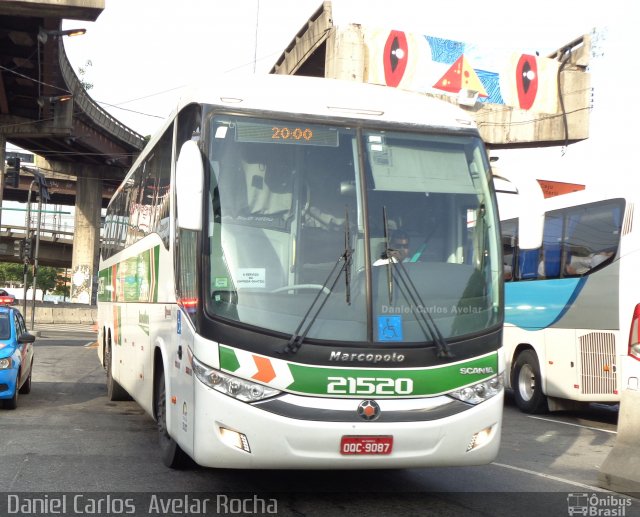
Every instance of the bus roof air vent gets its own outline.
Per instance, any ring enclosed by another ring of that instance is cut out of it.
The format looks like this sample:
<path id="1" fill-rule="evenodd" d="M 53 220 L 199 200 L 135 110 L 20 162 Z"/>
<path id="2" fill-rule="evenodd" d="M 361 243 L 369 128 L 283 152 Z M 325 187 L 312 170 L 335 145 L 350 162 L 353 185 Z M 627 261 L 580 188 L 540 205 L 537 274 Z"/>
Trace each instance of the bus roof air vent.
<path id="1" fill-rule="evenodd" d="M 327 106 L 327 109 L 331 111 L 341 112 L 352 116 L 355 115 L 376 116 L 379 117 L 385 114 L 383 110 L 378 110 L 359 108 L 354 108 L 335 106 Z"/>

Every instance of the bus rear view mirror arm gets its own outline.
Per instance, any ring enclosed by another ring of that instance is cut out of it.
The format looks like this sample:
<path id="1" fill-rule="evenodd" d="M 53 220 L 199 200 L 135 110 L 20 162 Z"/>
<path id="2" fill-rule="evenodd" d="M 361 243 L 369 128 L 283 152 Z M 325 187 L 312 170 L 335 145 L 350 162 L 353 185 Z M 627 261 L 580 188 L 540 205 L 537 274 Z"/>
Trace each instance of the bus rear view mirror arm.
<path id="1" fill-rule="evenodd" d="M 202 201 L 204 181 L 204 169 L 202 155 L 195 141 L 186 141 L 181 147 L 176 169 L 177 224 L 180 228 L 197 231 L 202 230 Z"/>
<path id="2" fill-rule="evenodd" d="M 519 217 L 519 240 L 518 247 L 525 250 L 536 249 L 540 248 L 542 244 L 542 240 L 544 220 L 544 214 L 532 207 L 534 209 L 531 213 Z"/>

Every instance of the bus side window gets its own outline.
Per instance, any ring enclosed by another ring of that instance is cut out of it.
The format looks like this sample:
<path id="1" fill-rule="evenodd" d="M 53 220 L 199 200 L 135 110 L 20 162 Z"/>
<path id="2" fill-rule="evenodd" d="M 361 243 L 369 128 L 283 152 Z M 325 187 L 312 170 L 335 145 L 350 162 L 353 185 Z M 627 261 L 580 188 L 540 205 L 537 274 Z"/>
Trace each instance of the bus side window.
<path id="1" fill-rule="evenodd" d="M 502 246 L 503 258 L 503 265 L 504 281 L 510 281 L 516 279 L 516 268 L 515 260 L 517 253 L 516 243 L 517 241 L 517 230 L 518 232 L 517 220 L 513 219 L 501 221 Z"/>
<path id="2" fill-rule="evenodd" d="M 543 234 L 542 261 L 538 273 L 541 278 L 557 278 L 561 275 L 562 241 L 564 218 L 556 214 L 548 213 L 545 217 Z"/>
<path id="3" fill-rule="evenodd" d="M 518 258 L 518 272 L 517 279 L 523 280 L 538 279 L 539 257 L 539 249 L 533 250 L 520 250 Z"/>

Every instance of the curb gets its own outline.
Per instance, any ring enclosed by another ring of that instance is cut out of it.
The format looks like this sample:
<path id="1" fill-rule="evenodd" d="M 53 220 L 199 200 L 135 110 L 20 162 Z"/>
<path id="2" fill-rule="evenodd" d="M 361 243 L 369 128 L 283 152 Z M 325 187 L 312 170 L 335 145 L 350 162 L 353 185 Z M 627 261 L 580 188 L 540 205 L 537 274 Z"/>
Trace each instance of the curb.
<path id="1" fill-rule="evenodd" d="M 601 466 L 598 478 L 599 487 L 636 497 L 640 490 L 640 444 L 638 440 L 640 433 L 640 391 L 627 389 L 622 392 L 618 422 L 618 432 L 614 446 Z"/>

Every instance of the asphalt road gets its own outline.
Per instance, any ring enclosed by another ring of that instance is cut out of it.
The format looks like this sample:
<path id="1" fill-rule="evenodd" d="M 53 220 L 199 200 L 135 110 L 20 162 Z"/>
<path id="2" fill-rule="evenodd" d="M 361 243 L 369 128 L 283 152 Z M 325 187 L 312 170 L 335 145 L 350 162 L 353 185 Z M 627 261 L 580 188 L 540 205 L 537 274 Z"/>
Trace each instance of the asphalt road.
<path id="1" fill-rule="evenodd" d="M 165 468 L 158 456 L 154 421 L 133 402 L 109 402 L 106 397 L 105 376 L 92 343 L 95 333 L 42 329 L 36 345 L 36 359 L 32 392 L 19 398 L 17 411 L 0 410 L 0 515 L 35 515 L 39 497 L 47 512 L 40 515 L 314 515 L 332 516 L 463 515 L 538 516 L 569 515 L 569 508 L 586 509 L 590 497 L 593 515 L 640 515 L 640 501 L 597 488 L 598 469 L 613 446 L 616 435 L 617 410 L 600 406 L 578 413 L 557 413 L 535 417 L 522 414 L 507 399 L 500 456 L 491 466 L 369 471 L 249 471 L 193 467 L 180 471 Z"/>

